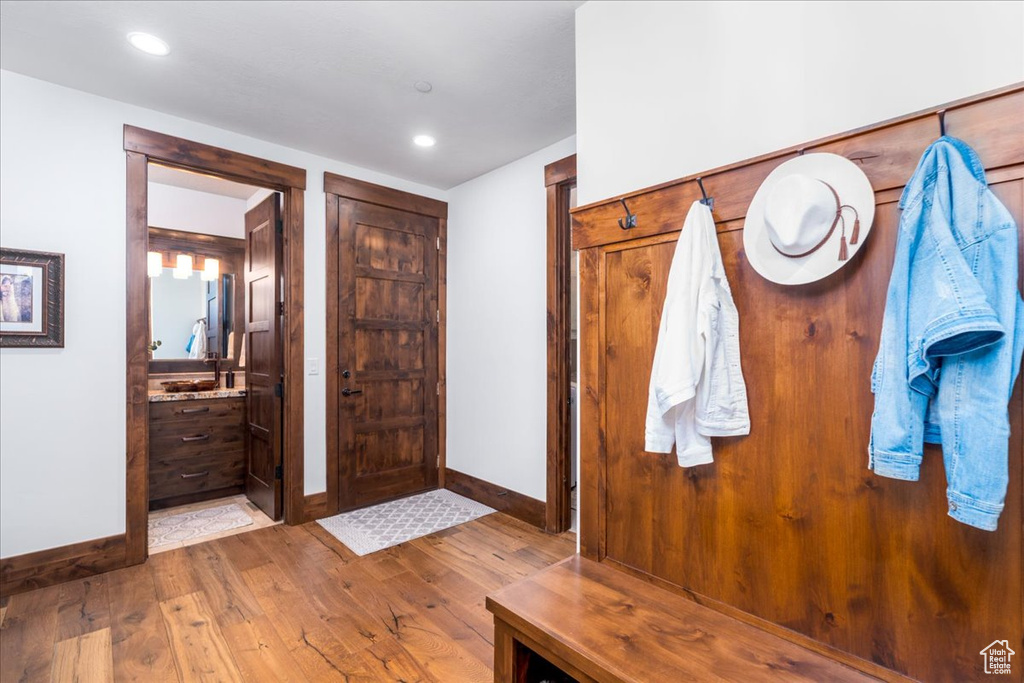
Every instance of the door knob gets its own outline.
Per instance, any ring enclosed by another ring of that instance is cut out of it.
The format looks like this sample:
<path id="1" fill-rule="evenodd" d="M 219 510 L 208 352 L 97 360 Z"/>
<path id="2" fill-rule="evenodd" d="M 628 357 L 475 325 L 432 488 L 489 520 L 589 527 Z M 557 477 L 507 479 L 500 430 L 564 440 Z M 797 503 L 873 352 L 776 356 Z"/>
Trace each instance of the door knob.
<path id="1" fill-rule="evenodd" d="M 363 393 L 362 390 L 353 390 L 347 387 L 342 389 L 342 395 L 347 397 L 352 395 L 359 394 Z"/>
<path id="2" fill-rule="evenodd" d="M 342 376 L 342 377 L 347 379 L 351 377 L 351 373 L 349 370 L 345 370 L 341 372 Z"/>

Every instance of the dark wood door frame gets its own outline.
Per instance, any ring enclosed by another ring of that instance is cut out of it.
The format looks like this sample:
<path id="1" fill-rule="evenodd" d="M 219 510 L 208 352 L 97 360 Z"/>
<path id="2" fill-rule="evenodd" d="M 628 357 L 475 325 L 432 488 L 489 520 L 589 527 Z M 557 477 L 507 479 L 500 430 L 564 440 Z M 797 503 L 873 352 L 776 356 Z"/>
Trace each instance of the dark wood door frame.
<path id="1" fill-rule="evenodd" d="M 147 558 L 148 488 L 148 373 L 149 283 L 146 264 L 148 245 L 148 163 L 153 162 L 283 192 L 284 272 L 285 287 L 284 382 L 284 514 L 287 524 L 301 523 L 304 517 L 303 377 L 304 333 L 303 299 L 304 257 L 303 251 L 305 170 L 231 151 L 125 125 L 123 143 L 127 158 L 126 181 L 127 389 L 126 470 L 126 565 L 142 563 Z"/>
<path id="2" fill-rule="evenodd" d="M 570 191 L 576 184 L 576 154 L 545 166 L 545 180 L 547 199 L 547 457 L 546 530 L 554 534 L 568 530 L 571 524 L 571 461 L 570 355 L 571 333 L 570 269 L 571 259 Z"/>
<path id="3" fill-rule="evenodd" d="M 340 301 L 340 276 L 338 223 L 339 197 L 432 217 L 438 219 L 438 389 L 437 428 L 439 457 L 438 486 L 443 489 L 446 458 L 446 291 L 447 203 L 359 180 L 324 172 L 324 190 L 326 197 L 326 253 L 327 347 L 325 368 L 327 389 L 326 409 L 327 417 L 327 503 L 326 514 L 334 514 L 340 510 L 339 471 L 341 448 L 339 433 L 340 406 L 338 400 L 339 374 L 339 356 L 337 342 L 340 332 L 340 320 L 338 306 L 330 303 Z"/>

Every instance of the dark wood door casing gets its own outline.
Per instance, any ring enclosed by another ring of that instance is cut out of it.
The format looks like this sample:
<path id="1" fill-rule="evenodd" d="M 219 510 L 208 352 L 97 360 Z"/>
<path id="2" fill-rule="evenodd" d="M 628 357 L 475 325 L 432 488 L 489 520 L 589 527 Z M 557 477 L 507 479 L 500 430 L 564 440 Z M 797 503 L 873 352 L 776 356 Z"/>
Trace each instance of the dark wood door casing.
<path id="1" fill-rule="evenodd" d="M 284 516 L 288 524 L 304 522 L 306 502 L 303 493 L 304 450 L 303 443 L 303 360 L 304 316 L 303 312 L 304 260 L 303 250 L 305 170 L 271 161 L 131 126 L 124 125 L 123 145 L 126 155 L 126 351 L 126 523 L 124 565 L 143 563 L 147 555 L 148 485 L 148 375 L 149 285 L 146 264 L 148 247 L 147 192 L 148 164 L 154 162 L 167 166 L 205 173 L 282 192 L 284 197 L 283 219 L 285 327 L 283 340 L 285 381 L 284 431 L 289 452 L 285 457 Z"/>
<path id="2" fill-rule="evenodd" d="M 570 404 L 571 334 L 570 270 L 571 260 L 570 191 L 576 186 L 576 154 L 551 163 L 545 167 L 545 180 L 547 199 L 547 436 L 546 459 L 547 483 L 545 510 L 545 529 L 552 533 L 559 533 L 569 529 L 571 522 L 571 483 L 569 479 L 572 467 L 571 459 L 571 411 L 576 408 Z"/>
<path id="3" fill-rule="evenodd" d="M 282 348 L 282 264 L 279 198 L 278 193 L 273 193 L 245 214 L 246 248 L 245 276 L 246 302 L 246 389 L 247 425 L 249 441 L 246 468 L 246 495 L 272 519 L 278 519 L 281 509 L 282 483 L 276 472 L 282 464 L 282 411 L 283 377 Z"/>
<path id="4" fill-rule="evenodd" d="M 793 148 L 700 174 L 714 204 L 723 260 L 740 317 L 741 352 L 752 421 L 750 436 L 715 439 L 715 464 L 684 469 L 670 456 L 644 453 L 644 420 L 649 376 L 667 278 L 682 218 L 701 193 L 693 176 L 625 196 L 639 219 L 637 229 L 623 232 L 616 223 L 623 213 L 617 198 L 574 210 L 573 241 L 580 250 L 581 396 L 581 547 L 583 555 L 628 571 L 889 680 L 904 674 L 920 680 L 985 680 L 979 651 L 998 637 L 1020 653 L 1024 628 L 1024 399 L 1019 379 L 1010 402 L 1010 483 L 998 531 L 989 534 L 948 518 L 941 450 L 929 445 L 918 483 L 879 478 L 866 468 L 873 399 L 868 381 L 877 346 L 898 229 L 900 193 L 926 147 L 939 136 L 937 109 L 947 109 L 946 129 L 979 152 L 990 186 L 1016 220 L 1024 259 L 1024 87 L 1019 85 L 802 146 L 808 152 L 829 152 L 859 159 L 875 191 L 876 215 L 868 241 L 854 260 L 825 281 L 788 288 L 763 280 L 747 263 L 742 236 L 744 216 L 753 194 L 771 169 L 804 150 Z M 1008 680 L 1021 680 L 1021 666 Z"/>
<path id="5" fill-rule="evenodd" d="M 328 302 L 328 333 L 328 512 L 358 507 L 438 487 L 443 450 L 443 250 L 445 203 L 329 174 L 324 177 L 327 196 Z"/>

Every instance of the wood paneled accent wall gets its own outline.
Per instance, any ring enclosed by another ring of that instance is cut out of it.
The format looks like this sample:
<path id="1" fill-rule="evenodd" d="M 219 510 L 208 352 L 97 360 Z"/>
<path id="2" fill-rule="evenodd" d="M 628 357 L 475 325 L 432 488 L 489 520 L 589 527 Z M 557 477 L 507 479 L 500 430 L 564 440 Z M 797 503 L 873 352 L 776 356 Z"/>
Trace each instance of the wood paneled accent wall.
<path id="1" fill-rule="evenodd" d="M 801 150 L 797 147 L 700 174 L 715 206 L 721 251 L 740 316 L 741 349 L 752 423 L 749 437 L 715 439 L 715 464 L 686 469 L 677 466 L 675 456 L 644 453 L 644 425 L 649 377 L 671 258 L 685 214 L 700 192 L 693 176 L 625 196 L 639 223 L 632 231 L 619 230 L 619 197 L 574 210 L 574 246 L 581 250 L 581 542 L 584 555 L 613 565 L 887 678 L 888 670 L 924 680 L 979 680 L 985 678 L 980 650 L 998 638 L 1023 654 L 1022 556 L 1024 403 L 1019 380 L 1011 401 L 1010 486 L 997 533 L 976 530 L 948 518 L 942 457 L 939 447 L 928 447 L 919 483 L 877 477 L 866 468 L 872 401 L 869 377 L 877 348 L 899 221 L 898 199 L 926 147 L 939 136 L 938 108 L 804 145 L 806 152 L 830 152 L 859 159 L 876 192 L 876 219 L 868 241 L 852 262 L 822 282 L 789 288 L 765 281 L 748 265 L 741 232 L 746 208 L 765 175 Z M 980 154 L 994 192 L 1024 226 L 1024 85 L 1019 85 L 946 105 L 946 132 L 967 142 Z M 1007 679 L 1021 681 L 1024 658 Z"/>

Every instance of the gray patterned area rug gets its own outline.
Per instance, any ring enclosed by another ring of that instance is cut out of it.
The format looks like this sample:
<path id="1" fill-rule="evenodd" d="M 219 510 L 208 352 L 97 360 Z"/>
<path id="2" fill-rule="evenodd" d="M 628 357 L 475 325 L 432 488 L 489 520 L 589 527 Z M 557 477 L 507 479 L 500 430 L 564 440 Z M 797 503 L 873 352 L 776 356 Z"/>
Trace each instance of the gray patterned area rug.
<path id="1" fill-rule="evenodd" d="M 253 523 L 252 517 L 239 505 L 233 503 L 225 505 L 170 515 L 149 518 L 149 548 L 155 548 L 174 543 L 186 541 L 196 538 L 250 525 Z"/>
<path id="2" fill-rule="evenodd" d="M 447 490 L 436 490 L 318 520 L 319 524 L 355 553 L 361 556 L 473 520 L 494 512 L 491 508 Z"/>

